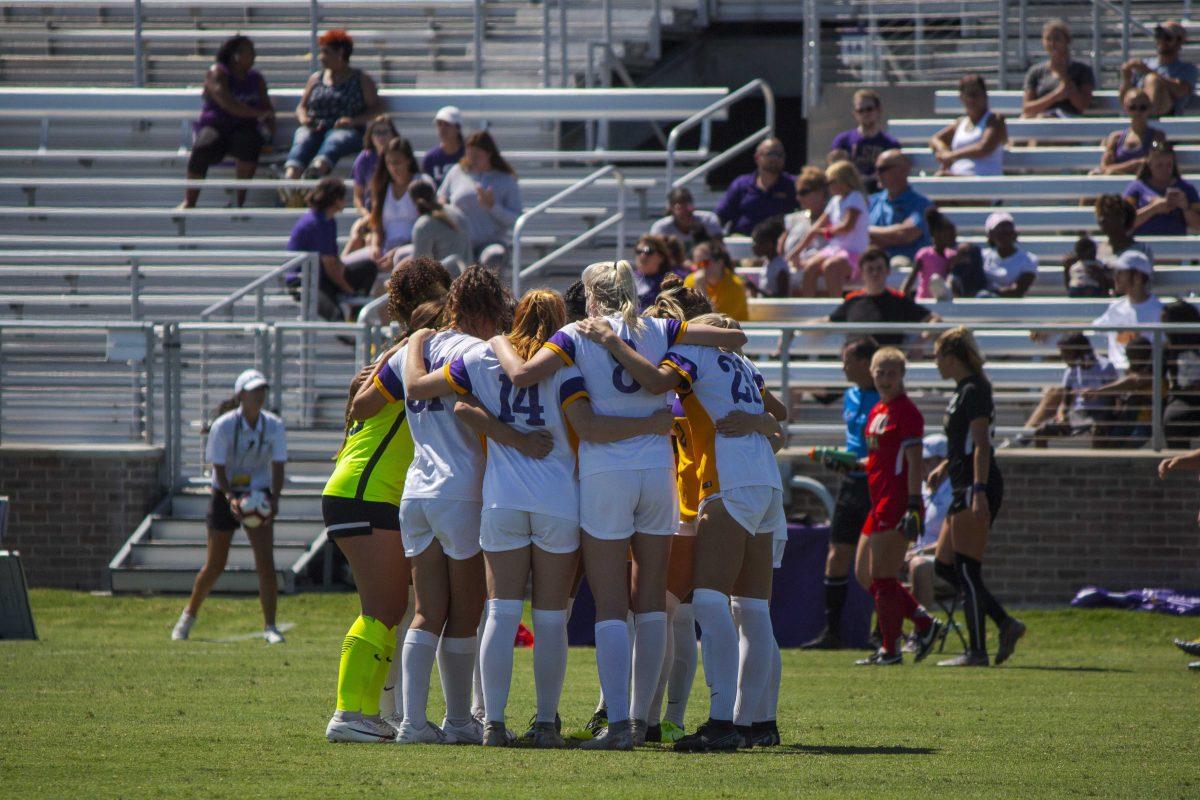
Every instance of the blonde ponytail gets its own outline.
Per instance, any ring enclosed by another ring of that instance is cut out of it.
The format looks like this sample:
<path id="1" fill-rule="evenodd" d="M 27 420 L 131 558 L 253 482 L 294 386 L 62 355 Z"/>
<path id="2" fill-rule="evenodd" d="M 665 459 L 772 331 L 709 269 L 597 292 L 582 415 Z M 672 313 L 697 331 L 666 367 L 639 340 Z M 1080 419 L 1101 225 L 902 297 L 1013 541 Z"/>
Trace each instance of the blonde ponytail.
<path id="1" fill-rule="evenodd" d="M 621 260 L 614 262 L 599 262 L 591 264 L 584 270 L 582 278 L 589 306 L 602 314 L 615 314 L 621 317 L 632 331 L 641 332 L 646 324 L 639 314 L 639 304 L 633 270 L 628 261 Z"/>

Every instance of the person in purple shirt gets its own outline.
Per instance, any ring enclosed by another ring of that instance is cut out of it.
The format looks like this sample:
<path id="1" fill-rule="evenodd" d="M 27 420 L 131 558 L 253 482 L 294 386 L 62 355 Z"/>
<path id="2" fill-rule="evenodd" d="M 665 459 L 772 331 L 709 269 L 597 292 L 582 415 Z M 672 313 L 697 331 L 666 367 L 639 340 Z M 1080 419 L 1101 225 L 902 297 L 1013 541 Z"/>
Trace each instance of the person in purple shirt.
<path id="1" fill-rule="evenodd" d="M 883 130 L 881 99 L 874 89 L 859 89 L 853 96 L 853 113 L 859 124 L 854 128 L 835 135 L 828 158 L 829 163 L 845 158 L 852 161 L 862 176 L 870 193 L 879 190 L 875 177 L 877 158 L 885 151 L 902 148 L 899 141 Z"/>
<path id="2" fill-rule="evenodd" d="M 344 322 L 338 301 L 340 295 L 369 295 L 379 269 L 373 260 L 367 259 L 352 266 L 345 265 L 341 260 L 338 249 L 336 215 L 346 207 L 346 192 L 343 180 L 327 176 L 319 181 L 316 187 L 305 197 L 310 208 L 297 222 L 291 233 L 286 247 L 288 251 L 318 253 L 320 260 L 320 271 L 318 281 L 318 314 L 323 319 Z M 299 267 L 287 274 L 286 282 L 293 287 L 298 285 L 300 277 Z"/>
<path id="3" fill-rule="evenodd" d="M 422 160 L 422 172 L 434 180 L 435 186 L 440 186 L 445 174 L 462 159 L 465 153 L 465 144 L 462 132 L 460 110 L 454 106 L 445 106 L 439 110 L 435 116 L 438 144 L 426 152 Z"/>
<path id="4" fill-rule="evenodd" d="M 785 151 L 780 140 L 775 138 L 766 138 L 757 146 L 754 157 L 756 165 L 756 171 L 738 177 L 731 183 L 715 210 L 720 222 L 734 233 L 749 235 L 757 224 L 773 216 L 787 214 L 799 208 L 794 192 L 794 177 L 784 172 Z"/>
<path id="5" fill-rule="evenodd" d="M 186 178 L 194 180 L 205 179 L 209 167 L 220 162 L 229 154 L 235 159 L 235 177 L 246 181 L 255 175 L 261 150 L 275 133 L 275 115 L 264 78 L 253 66 L 256 56 L 253 41 L 247 37 L 238 35 L 227 39 L 218 50 L 213 64 L 206 75 L 202 97 L 203 107 L 195 127 L 194 144 L 186 169 Z M 188 188 L 181 208 L 194 208 L 201 190 Z M 246 190 L 238 190 L 236 198 L 237 207 L 244 205 Z"/>
<path id="6" fill-rule="evenodd" d="M 371 208 L 371 193 L 370 184 L 375 172 L 380 157 L 389 141 L 400 136 L 390 117 L 385 114 L 381 114 L 373 119 L 366 128 L 365 145 L 354 161 L 351 172 L 353 183 L 353 202 L 356 209 L 363 217 L 369 216 Z"/>
<path id="7" fill-rule="evenodd" d="M 1200 195 L 1192 184 L 1182 179 L 1177 165 L 1173 146 L 1169 142 L 1153 141 L 1145 162 L 1133 181 L 1124 189 L 1123 196 L 1133 201 L 1138 209 L 1133 229 L 1137 234 L 1147 236 L 1157 235 L 1182 236 L 1187 234 L 1189 228 L 1200 228 Z"/>

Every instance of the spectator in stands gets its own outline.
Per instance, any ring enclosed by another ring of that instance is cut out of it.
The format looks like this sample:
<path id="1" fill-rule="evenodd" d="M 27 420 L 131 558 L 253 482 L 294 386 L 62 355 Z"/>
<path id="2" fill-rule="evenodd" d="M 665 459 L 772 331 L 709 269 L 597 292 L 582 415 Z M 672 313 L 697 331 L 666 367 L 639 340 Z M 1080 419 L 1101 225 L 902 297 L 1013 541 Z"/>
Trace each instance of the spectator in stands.
<path id="1" fill-rule="evenodd" d="M 673 268 L 671 256 L 664 239 L 658 236 L 647 234 L 639 238 L 635 247 L 634 277 L 639 300 L 639 311 L 644 311 L 654 303 L 658 296 L 663 279 L 670 274 L 676 274 L 682 278 L 690 274 L 685 270 Z"/>
<path id="2" fill-rule="evenodd" d="M 1122 66 L 1119 96 L 1124 97 L 1127 90 L 1132 87 L 1144 88 L 1151 100 L 1153 116 L 1176 115 L 1183 114 L 1194 92 L 1198 73 L 1196 65 L 1182 60 L 1179 55 L 1186 40 L 1186 29 L 1177 21 L 1171 20 L 1155 27 L 1154 32 L 1157 56 L 1147 60 L 1131 59 Z"/>
<path id="3" fill-rule="evenodd" d="M 343 261 L 348 267 L 363 259 L 374 260 L 384 274 L 390 273 L 393 264 L 412 253 L 411 245 L 414 225 L 420 214 L 408 192 L 410 186 L 418 182 L 429 182 L 428 178 L 419 172 L 411 144 L 402 137 L 395 137 L 388 143 L 372 177 L 370 189 L 372 204 L 370 215 L 358 221 L 343 252 Z"/>
<path id="4" fill-rule="evenodd" d="M 787 214 L 795 210 L 798 204 L 794 195 L 794 177 L 784 172 L 785 152 L 782 142 L 776 138 L 766 138 L 757 146 L 754 157 L 756 166 L 755 171 L 738 177 L 730 185 L 715 210 L 716 214 L 724 228 L 734 233 L 749 235 L 756 224 L 772 216 Z"/>
<path id="5" fill-rule="evenodd" d="M 1137 208 L 1134 230 L 1143 235 L 1185 236 L 1190 228 L 1200 228 L 1200 195 L 1192 184 L 1182 178 L 1179 172 L 1173 146 L 1170 142 L 1153 142 L 1144 163 L 1122 194 L 1133 201 Z"/>
<path id="6" fill-rule="evenodd" d="M 1016 245 L 1018 237 L 1013 218 L 1008 212 L 998 211 L 989 215 L 984 224 L 989 246 L 983 250 L 983 268 L 988 280 L 987 294 L 999 297 L 1019 298 L 1024 296 L 1036 280 L 1038 264 L 1036 256 Z"/>
<path id="7" fill-rule="evenodd" d="M 431 258 L 440 262 L 454 274 L 459 274 L 469 266 L 473 257 L 467 222 L 461 211 L 452 206 L 444 205 L 438 200 L 436 191 L 430 181 L 413 181 L 408 190 L 409 198 L 419 215 L 412 228 L 412 258 Z"/>
<path id="8" fill-rule="evenodd" d="M 318 39 L 321 69 L 309 77 L 296 109 L 296 116 L 299 123 L 286 163 L 286 178 L 295 179 L 302 175 L 317 176 L 328 174 L 340 159 L 362 149 L 365 126 L 377 115 L 380 105 L 375 83 L 365 72 L 351 67 L 349 63 L 353 48 L 353 40 L 344 30 L 335 29 L 327 32 Z"/>
<path id="9" fill-rule="evenodd" d="M 365 296 L 369 294 L 378 273 L 376 263 L 370 259 L 363 260 L 351 267 L 343 264 L 338 253 L 336 216 L 345 206 L 345 185 L 340 179 L 325 177 L 305 197 L 310 208 L 298 221 L 292 230 L 286 249 L 295 252 L 313 252 L 319 254 L 320 268 L 318 280 L 318 314 L 323 319 L 342 322 L 344 318 L 338 300 L 343 296 Z M 289 286 L 298 283 L 299 269 L 288 278 Z"/>
<path id="10" fill-rule="evenodd" d="M 660 237 L 673 236 L 689 251 L 699 243 L 715 239 L 721 239 L 723 234 L 721 222 L 714 212 L 702 210 L 696 210 L 692 193 L 686 187 L 678 187 L 671 190 L 668 196 L 668 215 L 653 222 L 649 233 Z"/>
<path id="11" fill-rule="evenodd" d="M 962 77 L 959 82 L 959 94 L 966 114 L 945 127 L 931 138 L 930 146 L 940 165 L 937 175 L 972 176 L 997 176 L 1003 174 L 1003 162 L 1004 146 L 1008 138 L 1006 123 L 1003 117 L 989 109 L 986 85 L 982 76 L 972 73 Z"/>
<path id="12" fill-rule="evenodd" d="M 753 254 L 764 261 L 764 274 L 759 291 L 764 295 L 770 297 L 787 297 L 791 295 L 792 272 L 781 250 L 781 244 L 785 238 L 785 231 L 783 219 L 779 217 L 773 217 L 755 226 L 752 236 Z"/>
<path id="13" fill-rule="evenodd" d="M 1167 402 L 1162 415 L 1167 447 L 1174 449 L 1188 449 L 1193 439 L 1200 435 L 1200 332 L 1168 332 L 1166 336 L 1167 344 L 1164 361 L 1167 383 Z M 1181 298 L 1163 307 L 1160 321 L 1170 324 L 1200 324 L 1200 310 Z"/>
<path id="14" fill-rule="evenodd" d="M 1134 88 L 1127 91 L 1123 96 L 1124 107 L 1130 118 L 1130 124 L 1127 129 L 1110 133 L 1105 139 L 1103 145 L 1104 150 L 1099 168 L 1092 170 L 1092 174 L 1133 174 L 1140 171 L 1154 142 L 1165 143 L 1166 137 L 1162 130 L 1149 126 L 1150 99 L 1144 90 Z"/>
<path id="15" fill-rule="evenodd" d="M 353 205 L 362 217 L 369 217 L 371 207 L 371 190 L 370 185 L 380 158 L 390 141 L 400 135 L 388 115 L 382 114 L 375 117 L 366 128 L 365 145 L 353 163 L 351 174 L 353 185 Z"/>
<path id="16" fill-rule="evenodd" d="M 860 172 L 869 191 L 875 192 L 878 188 L 875 180 L 878 158 L 882 152 L 901 148 L 899 141 L 883 130 L 883 119 L 880 96 L 874 89 L 860 89 L 853 94 L 853 112 L 858 126 L 835 135 L 828 159 L 830 164 L 843 159 L 849 159 Z"/>
<path id="17" fill-rule="evenodd" d="M 669 235 L 661 237 L 665 244 L 670 257 L 672 269 L 680 272 L 680 274 L 686 275 L 691 269 L 688 259 L 688 254 L 680 240 L 674 236 Z"/>
<path id="18" fill-rule="evenodd" d="M 878 156 L 875 168 L 881 190 L 869 198 L 869 235 L 871 244 L 886 250 L 891 257 L 903 257 L 911 261 L 920 249 L 929 246 L 931 239 L 924 212 L 933 204 L 931 200 L 913 189 L 909 183 L 910 163 L 899 148 L 886 150 Z"/>
<path id="19" fill-rule="evenodd" d="M 932 244 L 918 250 L 913 261 L 913 265 L 902 286 L 901 293 L 907 296 L 915 295 L 917 300 L 946 300 L 951 298 L 949 283 L 952 263 L 959 257 L 956 225 L 935 206 L 931 205 L 924 210 L 925 222 L 932 235 Z"/>
<path id="20" fill-rule="evenodd" d="M 1129 368 L 1124 375 L 1099 387 L 1085 390 L 1081 393 L 1085 402 L 1101 398 L 1108 398 L 1113 404 L 1109 424 L 1103 426 L 1103 434 L 1094 445 L 1098 447 L 1129 449 L 1139 447 L 1150 438 L 1152 431 L 1153 348 L 1148 339 L 1140 335 L 1135 335 L 1126 342 L 1125 350 L 1129 363 Z"/>
<path id="21" fill-rule="evenodd" d="M 1068 298 L 1091 298 L 1108 297 L 1112 289 L 1112 279 L 1108 267 L 1097 258 L 1097 250 L 1095 242 L 1087 236 L 1081 236 L 1077 241 L 1072 252 L 1068 254 L 1063 263 L 1063 279 Z"/>
<path id="22" fill-rule="evenodd" d="M 486 131 L 478 131 L 467 136 L 464 157 L 446 173 L 439 190 L 441 202 L 456 206 L 466 218 L 477 263 L 499 270 L 507 262 L 512 226 L 522 211 L 521 194 L 515 171 L 503 157 L 490 133 Z"/>
<path id="23" fill-rule="evenodd" d="M 818 297 L 818 283 L 823 277 L 826 296 L 841 297 L 844 284 L 860 278 L 859 257 L 870 245 L 867 207 L 860 177 L 855 167 L 846 160 L 830 165 L 825 172 L 831 197 L 824 211 L 804 237 L 788 255 L 789 261 L 823 236 L 828 244 L 802 263 L 801 297 Z"/>
<path id="24" fill-rule="evenodd" d="M 727 315 L 736 320 L 745 321 L 749 319 L 747 296 L 745 282 L 736 274 L 729 253 L 718 242 L 704 242 L 693 248 L 692 261 L 695 271 L 688 274 L 684 281 L 685 287 L 698 291 L 702 288 L 715 312 Z"/>
<path id="25" fill-rule="evenodd" d="M 1047 60 L 1029 68 L 1025 78 L 1021 117 L 1058 116 L 1074 116 L 1084 113 L 1091 104 L 1095 83 L 1094 71 L 1087 64 L 1072 59 L 1070 50 L 1071 34 L 1066 21 L 1054 19 L 1045 23 L 1042 30 L 1042 44 L 1048 56 Z"/>
<path id="26" fill-rule="evenodd" d="M 816 219 L 820 217 L 829 201 L 828 181 L 822 168 L 814 166 L 804 166 L 796 180 L 796 197 L 799 204 L 799 210 L 786 215 L 783 219 L 786 231 L 782 252 L 792 267 L 799 268 L 804 260 L 815 254 L 821 248 L 816 242 L 803 251 L 797 248 L 811 228 Z"/>
<path id="27" fill-rule="evenodd" d="M 1133 325 L 1159 322 L 1163 307 L 1161 300 L 1150 291 L 1153 275 L 1153 264 L 1140 250 L 1130 249 L 1120 255 L 1112 265 L 1114 272 L 1114 292 L 1121 297 L 1113 302 L 1105 312 L 1093 321 L 1098 325 Z M 1107 357 L 1119 371 L 1128 370 L 1129 363 L 1125 353 L 1125 343 L 1134 335 L 1126 331 L 1115 331 L 1107 334 Z"/>
<path id="28" fill-rule="evenodd" d="M 1060 357 L 1066 365 L 1060 385 L 1047 388 L 1025 425 L 1027 432 L 1019 435 L 1013 444 L 1031 443 L 1038 447 L 1045 447 L 1051 438 L 1091 435 L 1093 446 L 1098 446 L 1108 433 L 1107 425 L 1113 420 L 1113 399 L 1110 395 L 1088 394 L 1088 390 L 1098 389 L 1117 380 L 1118 372 L 1110 361 L 1097 355 L 1087 337 L 1081 333 L 1070 333 L 1061 337 L 1057 344 Z"/>
<path id="29" fill-rule="evenodd" d="M 865 288 L 848 294 L 840 305 L 831 312 L 828 322 L 939 322 L 940 317 L 899 292 L 887 287 L 887 282 L 890 271 L 889 259 L 885 251 L 872 247 L 865 251 L 859 260 Z M 856 336 L 869 335 L 882 346 L 899 345 L 905 340 L 905 334 L 889 332 L 859 332 Z"/>
<path id="30" fill-rule="evenodd" d="M 1154 256 L 1152 249 L 1146 243 L 1136 241 L 1131 234 L 1136 221 L 1137 211 L 1132 201 L 1116 194 L 1106 194 L 1097 199 L 1095 209 L 1097 224 L 1106 239 L 1097 247 L 1097 258 L 1111 269 L 1112 262 L 1128 249 L 1135 249 L 1143 253 L 1153 264 Z"/>
<path id="31" fill-rule="evenodd" d="M 186 175 L 189 180 L 204 180 L 210 167 L 220 162 L 229 154 L 234 157 L 236 179 L 248 180 L 254 177 L 262 149 L 274 136 L 276 122 L 274 108 L 269 98 L 266 81 L 254 67 L 255 49 L 251 38 L 239 35 L 227 39 L 218 50 L 215 61 L 206 74 L 202 96 L 203 106 L 195 127 L 193 147 L 188 161 Z M 201 190 L 188 188 L 181 208 L 194 208 Z M 245 204 L 246 190 L 237 190 L 236 201 L 238 208 Z"/>
<path id="32" fill-rule="evenodd" d="M 461 161 L 465 153 L 465 144 L 462 132 L 460 110 L 455 106 L 450 105 L 440 108 L 435 117 L 435 122 L 438 144 L 428 150 L 422 160 L 422 171 L 433 179 L 436 185 L 440 186 L 446 174 L 453 166 Z"/>

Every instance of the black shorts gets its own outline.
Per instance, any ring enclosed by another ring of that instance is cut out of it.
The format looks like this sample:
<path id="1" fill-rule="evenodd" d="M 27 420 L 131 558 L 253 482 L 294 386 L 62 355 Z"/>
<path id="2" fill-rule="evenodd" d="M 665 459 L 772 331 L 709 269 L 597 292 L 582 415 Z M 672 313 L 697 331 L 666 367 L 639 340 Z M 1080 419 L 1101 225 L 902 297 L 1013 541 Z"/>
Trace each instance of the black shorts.
<path id="1" fill-rule="evenodd" d="M 843 476 L 836 498 L 831 528 L 830 539 L 832 544 L 843 544 L 856 545 L 871 508 L 871 502 L 867 477 L 863 474 Z"/>
<path id="2" fill-rule="evenodd" d="M 991 519 L 991 523 L 995 522 L 1002 504 L 1004 492 L 1003 480 L 998 471 L 994 471 L 989 477 L 986 491 Z M 954 488 L 952 492 L 952 500 L 947 512 L 948 517 L 962 511 L 969 510 L 972 504 L 972 489 L 969 485 L 959 488 Z"/>
<path id="3" fill-rule="evenodd" d="M 322 510 L 326 534 L 333 539 L 353 536 L 370 535 L 373 529 L 399 531 L 399 507 L 388 503 L 368 501 L 330 495 L 322 495 Z"/>
<path id="4" fill-rule="evenodd" d="M 206 524 L 208 528 L 219 531 L 235 531 L 241 527 L 241 522 L 234 517 L 229 502 L 220 490 L 213 488 L 210 504 L 206 516 Z M 250 492 L 234 492 L 234 497 L 239 498 Z M 270 491 L 263 490 L 269 497 Z"/>
<path id="5" fill-rule="evenodd" d="M 256 127 L 248 126 L 225 130 L 206 126 L 197 131 L 194 145 L 187 166 L 189 172 L 204 176 L 212 165 L 217 164 L 224 160 L 227 154 L 239 161 L 257 163 L 264 143 L 263 139 Z"/>

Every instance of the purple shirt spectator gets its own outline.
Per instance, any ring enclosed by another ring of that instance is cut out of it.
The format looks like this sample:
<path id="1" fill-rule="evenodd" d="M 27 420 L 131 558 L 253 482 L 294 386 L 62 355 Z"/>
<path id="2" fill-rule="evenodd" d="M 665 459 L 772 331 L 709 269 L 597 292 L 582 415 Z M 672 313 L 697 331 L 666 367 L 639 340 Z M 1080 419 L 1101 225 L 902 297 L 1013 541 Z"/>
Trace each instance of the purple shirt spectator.
<path id="1" fill-rule="evenodd" d="M 447 153 L 440 144 L 429 149 L 424 155 L 422 161 L 422 172 L 432 178 L 436 186 L 440 186 L 446 173 L 463 158 L 465 151 L 465 146 L 453 153 Z"/>
<path id="2" fill-rule="evenodd" d="M 727 225 L 732 222 L 732 232 L 749 235 L 757 224 L 773 216 L 787 214 L 798 209 L 798 204 L 794 189 L 795 177 L 785 172 L 781 173 L 772 186 L 765 192 L 757 186 L 757 172 L 752 172 L 735 178 L 714 210 L 723 224 Z"/>
<path id="3" fill-rule="evenodd" d="M 370 184 L 379 160 L 378 154 L 368 142 L 356 158 L 352 166 L 351 175 L 354 185 L 362 191 L 364 204 L 369 211 L 371 205 Z"/>
<path id="4" fill-rule="evenodd" d="M 265 89 L 265 80 L 257 70 L 250 68 L 240 80 L 224 64 L 216 63 L 214 68 L 223 73 L 227 81 L 229 90 L 235 100 L 256 109 L 261 108 L 262 93 Z M 204 127 L 212 127 L 224 132 L 240 128 L 254 128 L 258 123 L 256 119 L 232 116 L 223 109 L 204 92 L 201 112 L 195 126 L 197 130 Z"/>
<path id="5" fill-rule="evenodd" d="M 315 209 L 311 207 L 297 222 L 292 230 L 285 250 L 297 252 L 315 252 L 322 256 L 329 255 L 337 256 L 339 252 L 337 245 L 337 224 L 335 219 L 331 219 Z M 286 277 L 289 281 L 299 276 L 302 268 L 297 266 L 289 270 Z"/>
<path id="6" fill-rule="evenodd" d="M 901 149 L 901 143 L 894 137 L 884 131 L 880 131 L 871 136 L 865 136 L 856 128 L 837 133 L 830 149 L 847 151 L 852 162 L 864 178 L 875 176 L 875 163 L 880 154 L 889 149 Z"/>
<path id="7" fill-rule="evenodd" d="M 1171 236 L 1182 236 L 1188 233 L 1186 220 L 1183 211 L 1177 208 L 1168 213 L 1155 216 L 1147 220 L 1135 230 L 1136 234 L 1144 236 L 1162 235 Z M 1132 200 L 1138 209 L 1164 196 L 1139 178 L 1129 184 L 1123 192 L 1123 196 Z M 1185 194 L 1189 205 L 1200 203 L 1200 194 L 1192 184 L 1182 179 L 1176 179 L 1169 188 L 1177 188 Z"/>

